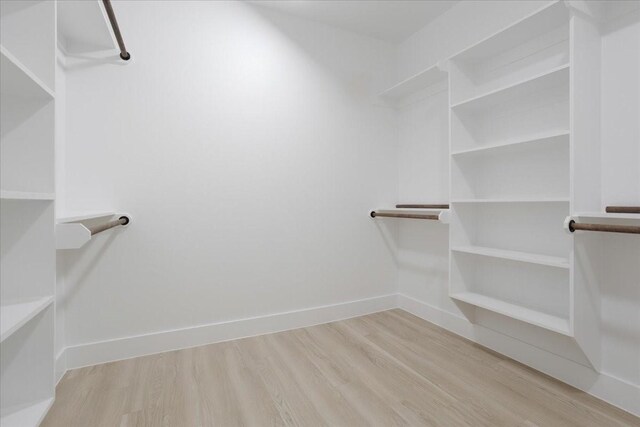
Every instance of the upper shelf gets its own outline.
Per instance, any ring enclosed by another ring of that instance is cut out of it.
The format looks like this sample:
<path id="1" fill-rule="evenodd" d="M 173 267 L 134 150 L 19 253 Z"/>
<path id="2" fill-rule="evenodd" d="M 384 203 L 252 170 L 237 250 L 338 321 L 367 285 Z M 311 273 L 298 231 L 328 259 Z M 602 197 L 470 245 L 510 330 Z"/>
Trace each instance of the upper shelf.
<path id="1" fill-rule="evenodd" d="M 379 94 L 379 96 L 390 101 L 397 101 L 406 96 L 436 84 L 444 82 L 447 80 L 447 72 L 443 71 L 441 65 L 434 65 L 399 83 Z"/>
<path id="2" fill-rule="evenodd" d="M 1 81 L 0 88 L 0 92 L 4 95 L 9 95 L 32 99 L 43 99 L 47 100 L 55 98 L 53 90 L 49 87 L 24 65 L 7 49 L 0 44 L 0 60 L 1 64 L 0 77 Z"/>
<path id="3" fill-rule="evenodd" d="M 551 90 L 563 85 L 568 88 L 569 78 L 569 65 L 566 64 L 553 69 L 523 80 L 462 101 L 451 105 L 452 108 L 474 112 L 477 111 L 484 111 L 498 105 L 502 105 L 514 99 L 525 98 L 532 96 L 537 96 L 542 92 L 546 90 Z"/>
<path id="4" fill-rule="evenodd" d="M 64 1 L 58 2 L 57 19 L 59 41 L 67 54 L 76 54 L 115 49 L 117 46 L 108 22 L 106 13 L 100 1 L 94 0 L 86 1 Z"/>
<path id="5" fill-rule="evenodd" d="M 546 5 L 522 19 L 498 31 L 492 35 L 454 55 L 451 60 L 465 62 L 469 62 L 482 61 L 489 57 L 496 56 L 503 52 L 514 48 L 518 46 L 568 22 L 569 18 L 569 10 L 565 5 L 563 1 L 557 1 Z"/>

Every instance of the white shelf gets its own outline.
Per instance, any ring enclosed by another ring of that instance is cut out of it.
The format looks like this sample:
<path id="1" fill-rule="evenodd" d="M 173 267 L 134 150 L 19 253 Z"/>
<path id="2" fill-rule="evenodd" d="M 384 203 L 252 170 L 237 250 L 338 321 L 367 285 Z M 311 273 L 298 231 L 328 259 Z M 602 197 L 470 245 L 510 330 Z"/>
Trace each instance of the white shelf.
<path id="1" fill-rule="evenodd" d="M 447 77 L 447 73 L 441 70 L 438 65 L 434 65 L 415 75 L 406 79 L 381 93 L 379 96 L 389 100 L 396 100 L 438 83 L 446 82 Z"/>
<path id="2" fill-rule="evenodd" d="M 570 268 L 569 260 L 565 258 L 538 254 L 509 250 L 498 249 L 479 246 L 459 246 L 452 248 L 452 251 L 483 256 L 515 261 L 535 264 L 566 269 Z"/>
<path id="3" fill-rule="evenodd" d="M 568 87 L 569 77 L 569 64 L 563 65 L 517 82 L 464 100 L 451 105 L 451 109 L 487 110 L 495 105 L 500 105 L 517 98 L 524 97 L 531 94 L 536 94 L 548 89 L 560 86 L 564 84 Z"/>
<path id="4" fill-rule="evenodd" d="M 54 402 L 53 398 L 43 400 L 20 410 L 7 414 L 0 419 L 0 425 L 3 427 L 28 427 L 40 425 L 46 414 Z"/>
<path id="5" fill-rule="evenodd" d="M 5 47 L 0 45 L 1 77 L 1 84 L 0 92 L 4 95 L 8 95 L 17 96 L 25 98 L 48 99 L 54 99 L 54 92 L 12 54 Z"/>
<path id="6" fill-rule="evenodd" d="M 15 304 L 4 305 L 0 307 L 0 342 L 4 341 L 7 338 L 13 333 L 47 307 L 53 302 L 53 297 L 49 296 L 28 302 Z"/>
<path id="7" fill-rule="evenodd" d="M 7 200 L 34 200 L 47 201 L 55 199 L 55 193 L 31 192 L 20 191 L 16 191 L 0 190 L 0 199 Z"/>
<path id="8" fill-rule="evenodd" d="M 565 335 L 572 336 L 569 323 L 567 319 L 530 309 L 525 307 L 473 292 L 461 292 L 459 293 L 450 294 L 451 298 L 488 310 L 546 329 Z"/>
<path id="9" fill-rule="evenodd" d="M 538 36 L 562 25 L 569 21 L 569 12 L 563 1 L 557 1 L 545 5 L 524 18 L 513 23 L 482 40 L 452 56 L 452 59 L 459 61 L 476 61 L 495 56 L 503 52 L 514 48 Z"/>
<path id="10" fill-rule="evenodd" d="M 380 209 L 376 209 L 376 212 L 397 213 L 402 213 L 417 214 L 424 213 L 426 214 L 431 213 L 435 213 L 445 211 L 449 211 L 449 209 L 436 209 L 414 208 L 382 208 Z"/>
<path id="11" fill-rule="evenodd" d="M 460 199 L 452 200 L 452 203 L 568 203 L 570 199 L 566 198 L 550 198 L 522 199 L 518 199 L 515 198 L 511 199 Z"/>
<path id="12" fill-rule="evenodd" d="M 65 223 L 86 221 L 90 220 L 110 217 L 115 215 L 117 213 L 110 211 L 105 211 L 101 212 L 95 212 L 79 213 L 67 214 L 64 216 L 56 218 L 56 223 Z"/>
<path id="13" fill-rule="evenodd" d="M 571 216 L 578 218 L 587 218 L 603 220 L 635 220 L 640 222 L 640 214 L 624 213 L 612 213 L 590 212 L 578 212 Z"/>
<path id="14" fill-rule="evenodd" d="M 102 2 L 95 0 L 87 0 L 85 1 L 64 1 L 58 2 L 57 12 L 58 38 L 66 54 L 77 54 L 115 49 L 117 45 L 113 36 Z"/>
<path id="15" fill-rule="evenodd" d="M 542 133 L 535 135 L 531 135 L 523 137 L 514 138 L 493 144 L 484 145 L 480 147 L 455 151 L 450 154 L 453 156 L 461 156 L 467 154 L 479 153 L 492 150 L 496 150 L 508 147 L 530 144 L 543 143 L 549 142 L 549 140 L 556 140 L 560 143 L 566 140 L 570 134 L 569 130 L 561 130 L 557 131 L 554 131 Z"/>

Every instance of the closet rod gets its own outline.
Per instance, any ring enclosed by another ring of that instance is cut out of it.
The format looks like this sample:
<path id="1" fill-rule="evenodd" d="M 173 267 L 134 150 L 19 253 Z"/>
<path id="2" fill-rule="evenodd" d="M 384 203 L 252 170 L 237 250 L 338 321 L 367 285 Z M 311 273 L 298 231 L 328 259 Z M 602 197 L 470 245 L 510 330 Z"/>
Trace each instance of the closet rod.
<path id="1" fill-rule="evenodd" d="M 636 214 L 634 213 L 640 214 L 640 206 L 607 206 L 605 210 L 608 213 L 629 213 Z"/>
<path id="2" fill-rule="evenodd" d="M 116 17 L 111 4 L 111 0 L 103 0 L 103 3 L 108 16 L 120 50 L 120 58 L 127 61 L 131 58 L 130 54 L 127 52 L 117 21 Z"/>
<path id="3" fill-rule="evenodd" d="M 569 221 L 568 228 L 570 232 L 574 232 L 577 230 L 589 231 L 604 232 L 619 233 L 636 234 L 640 234 L 640 226 L 611 225 L 607 224 L 576 223 L 574 220 Z"/>
<path id="4" fill-rule="evenodd" d="M 99 225 L 92 227 L 88 227 L 91 234 L 91 236 L 115 227 L 127 225 L 130 221 L 129 217 L 125 216 L 122 216 L 116 220 L 111 221 L 104 224 Z"/>
<path id="5" fill-rule="evenodd" d="M 395 206 L 397 207 L 395 208 L 407 208 L 428 209 L 449 209 L 449 205 L 447 204 L 399 204 Z"/>
<path id="6" fill-rule="evenodd" d="M 380 217 L 401 218 L 414 219 L 435 220 L 439 220 L 439 215 L 435 214 L 417 214 L 395 213 L 381 213 L 375 211 L 371 211 L 370 216 L 373 218 Z"/>

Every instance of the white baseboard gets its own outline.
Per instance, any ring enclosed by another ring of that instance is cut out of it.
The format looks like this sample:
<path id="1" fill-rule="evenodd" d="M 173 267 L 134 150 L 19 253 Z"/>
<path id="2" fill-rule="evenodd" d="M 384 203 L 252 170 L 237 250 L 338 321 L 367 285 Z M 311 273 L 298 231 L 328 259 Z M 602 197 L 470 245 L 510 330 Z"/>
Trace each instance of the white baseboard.
<path id="1" fill-rule="evenodd" d="M 277 332 L 331 322 L 396 308 L 402 309 L 423 319 L 549 375 L 640 417 L 640 387 L 609 375 L 596 372 L 588 367 L 482 326 L 473 324 L 465 318 L 402 294 L 392 294 L 372 298 L 312 308 L 168 331 L 68 347 L 56 357 L 56 382 L 69 369 L 214 343 L 264 334 Z"/>
<path id="2" fill-rule="evenodd" d="M 470 323 L 467 319 L 402 294 L 397 294 L 398 307 L 414 315 L 522 363 L 549 375 L 622 409 L 633 414 L 640 416 L 640 387 L 603 373 L 599 373 L 588 367 L 482 326 Z"/>
<path id="3" fill-rule="evenodd" d="M 66 370 L 152 354 L 198 346 L 219 342 L 299 328 L 336 321 L 391 309 L 397 307 L 396 293 L 382 296 L 336 304 L 249 318 L 235 320 L 181 329 L 160 332 L 67 347 L 58 358 L 66 363 Z"/>

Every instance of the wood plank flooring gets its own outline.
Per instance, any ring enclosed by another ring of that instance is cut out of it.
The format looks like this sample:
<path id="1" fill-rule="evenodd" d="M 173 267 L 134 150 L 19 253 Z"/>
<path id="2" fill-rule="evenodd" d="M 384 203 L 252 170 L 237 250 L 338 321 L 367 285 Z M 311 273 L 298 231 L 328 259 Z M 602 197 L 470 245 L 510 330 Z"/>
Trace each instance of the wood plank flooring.
<path id="1" fill-rule="evenodd" d="M 334 323 L 149 356 L 74 370 L 67 373 L 58 385 L 56 401 L 43 423 L 43 427 L 144 426 L 396 426 L 640 426 L 640 419 L 514 361 L 497 354 L 397 309 Z"/>

